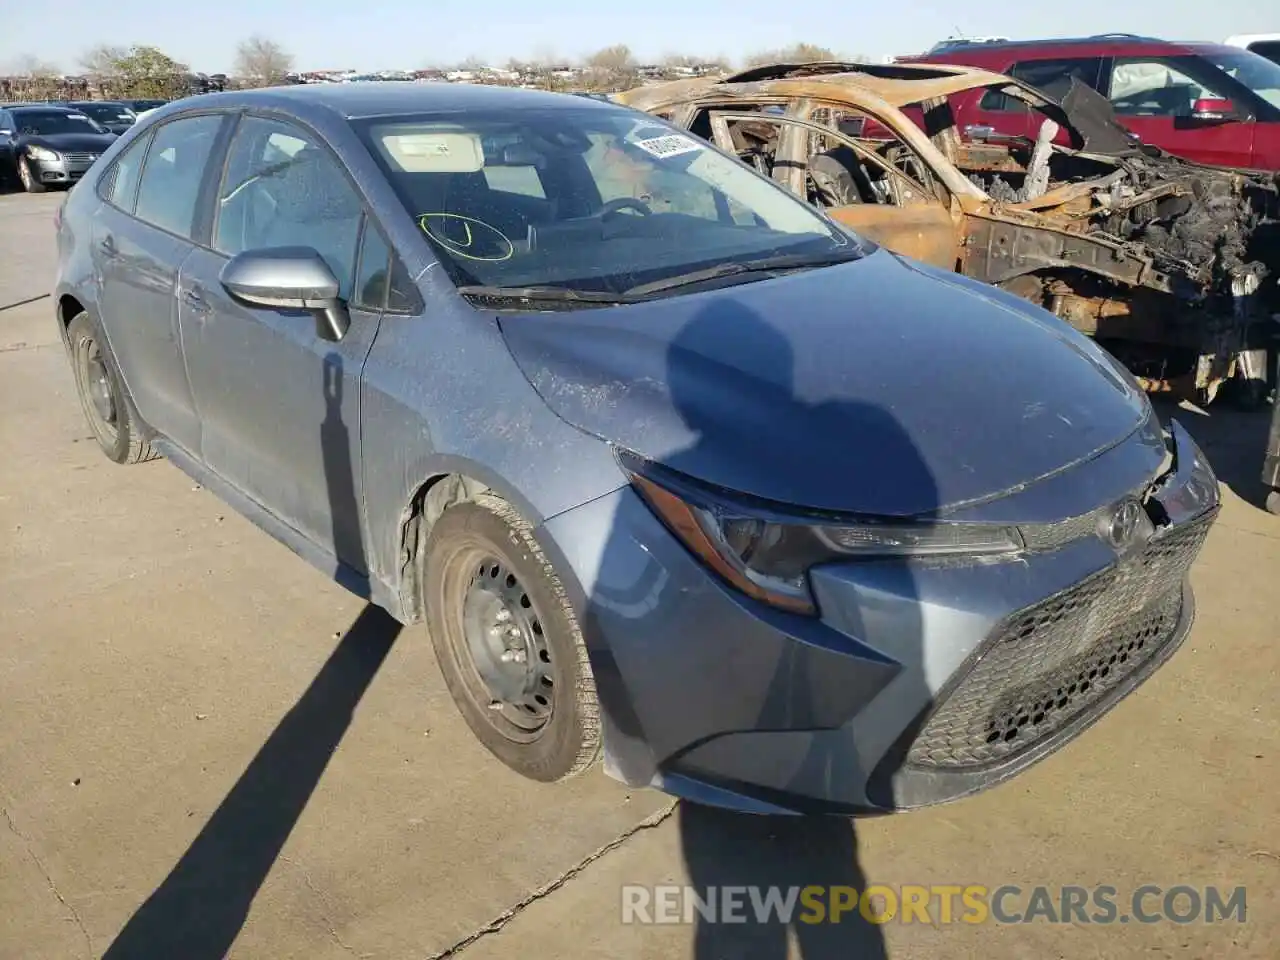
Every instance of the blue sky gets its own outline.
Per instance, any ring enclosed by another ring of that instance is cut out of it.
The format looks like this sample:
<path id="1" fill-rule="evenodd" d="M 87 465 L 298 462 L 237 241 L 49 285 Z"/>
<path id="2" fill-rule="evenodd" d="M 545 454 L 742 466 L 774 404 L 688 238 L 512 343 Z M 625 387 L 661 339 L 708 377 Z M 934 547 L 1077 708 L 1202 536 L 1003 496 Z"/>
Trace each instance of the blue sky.
<path id="1" fill-rule="evenodd" d="M 1280 30 L 1275 4 L 1248 0 L 1222 0 L 1209 6 L 1190 0 L 1088 0 L 1009 4 L 943 2 L 939 0 L 886 0 L 881 4 L 852 0 L 632 0 L 626 3 L 523 2 L 515 0 L 385 0 L 376 3 L 347 0 L 295 0 L 289 5 L 251 0 L 208 0 L 192 3 L 150 0 L 62 0 L 53 7 L 14 0 L 0 19 L 0 72 L 7 72 L 23 55 L 33 55 L 76 73 L 79 53 L 97 44 L 153 44 L 204 73 L 230 70 L 238 41 L 256 32 L 277 41 L 292 53 L 299 69 L 406 69 L 459 62 L 472 54 L 495 62 L 552 51 L 569 60 L 611 43 L 626 42 L 640 59 L 656 59 L 668 51 L 725 56 L 734 60 L 753 50 L 774 48 L 798 41 L 820 43 L 844 53 L 878 55 L 916 52 L 952 33 L 1030 38 L 1124 31 L 1181 39 L 1221 39 L 1230 34 Z"/>

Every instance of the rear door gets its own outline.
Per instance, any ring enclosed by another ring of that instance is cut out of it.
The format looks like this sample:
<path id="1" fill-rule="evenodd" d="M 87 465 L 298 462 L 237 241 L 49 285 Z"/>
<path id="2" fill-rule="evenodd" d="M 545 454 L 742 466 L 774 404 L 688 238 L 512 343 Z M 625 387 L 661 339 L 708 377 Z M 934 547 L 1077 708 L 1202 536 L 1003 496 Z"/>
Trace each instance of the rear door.
<path id="1" fill-rule="evenodd" d="M 984 140 L 1017 137 L 1034 140 L 1044 118 L 1021 101 L 989 88 L 975 100 L 976 90 L 966 94 L 966 99 L 952 103 L 963 140 Z M 1096 57 L 1074 57 L 1023 61 L 1013 63 L 1003 72 L 1043 92 L 1054 99 L 1061 99 L 1069 90 L 1073 79 L 1102 92 L 1105 69 L 1104 59 Z M 1071 145 L 1067 131 L 1059 131 L 1054 141 L 1062 145 Z"/>
<path id="2" fill-rule="evenodd" d="M 1111 68 L 1107 93 L 1119 120 L 1143 141 L 1160 147 L 1174 154 L 1200 163 L 1236 167 L 1250 167 L 1253 161 L 1256 122 L 1246 115 L 1249 105 L 1235 102 L 1233 89 L 1222 72 L 1195 57 L 1151 57 L 1116 58 Z M 1235 119 L 1207 108 L 1230 101 L 1240 115 Z"/>
<path id="3" fill-rule="evenodd" d="M 91 232 L 92 258 L 100 286 L 99 307 L 106 336 L 126 384 L 142 418 L 154 428 L 194 454 L 199 452 L 199 427 L 183 355 L 175 296 L 179 271 L 194 248 L 192 237 L 199 193 L 225 117 L 219 113 L 175 118 L 133 143 L 115 161 L 99 183 L 100 206 Z"/>
<path id="4" fill-rule="evenodd" d="M 895 252 L 953 271 L 957 261 L 960 231 L 950 212 L 949 195 L 929 166 L 910 146 L 895 137 L 870 144 L 856 140 L 833 127 L 800 118 L 748 112 L 713 110 L 709 115 L 715 144 L 733 154 L 748 150 L 753 161 L 759 159 L 754 143 L 763 127 L 776 130 L 776 142 L 772 149 L 771 177 L 802 198 L 823 208 L 834 218 Z M 851 130 L 854 119 L 846 107 L 835 123 Z M 750 138 L 734 130 L 745 125 L 756 131 Z"/>

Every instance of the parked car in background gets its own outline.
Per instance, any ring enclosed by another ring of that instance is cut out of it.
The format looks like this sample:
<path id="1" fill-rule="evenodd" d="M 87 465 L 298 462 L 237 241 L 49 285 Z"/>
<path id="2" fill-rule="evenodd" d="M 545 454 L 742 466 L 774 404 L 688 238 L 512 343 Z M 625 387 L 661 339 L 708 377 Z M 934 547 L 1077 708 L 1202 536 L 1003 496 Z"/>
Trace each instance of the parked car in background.
<path id="1" fill-rule="evenodd" d="M 168 99 L 128 99 L 120 101 L 138 116 L 145 112 L 153 110 L 163 106 L 170 102 Z"/>
<path id="2" fill-rule="evenodd" d="M 669 119 L 739 157 L 864 235 L 912 257 L 993 284 L 1049 309 L 1122 359 L 1152 391 L 1172 391 L 1208 404 L 1228 381 L 1246 407 L 1266 401 L 1272 311 L 1280 309 L 1280 240 L 1266 228 L 1280 225 L 1280 186 L 1272 175 L 1248 176 L 1199 165 L 1138 145 L 1107 117 L 1107 105 L 1094 92 L 1079 88 L 1063 105 L 1006 76 L 961 66 L 830 63 L 764 65 L 721 79 L 680 80 L 616 94 L 617 101 Z M 992 94 L 1021 103 L 1040 135 L 981 143 L 961 142 L 951 104 Z"/>
<path id="3" fill-rule="evenodd" d="M 79 111 L 64 107 L 41 104 L 0 106 L 0 171 L 17 180 L 28 193 L 44 192 L 51 186 L 69 187 L 83 176 L 103 152 L 111 146 L 116 136 Z"/>
<path id="4" fill-rule="evenodd" d="M 1127 35 L 1108 35 L 1076 39 L 1042 40 L 944 46 L 929 53 L 901 61 L 967 65 L 1009 75 L 1060 100 L 1074 78 L 1108 98 L 1119 121 L 1143 142 L 1198 162 L 1236 168 L 1280 170 L 1280 65 L 1248 50 L 1216 43 L 1179 43 Z M 995 91 L 975 92 L 953 104 L 962 135 L 975 140 L 994 135 L 1034 138 L 1036 118 L 1015 101 Z"/>
<path id="5" fill-rule="evenodd" d="M 1024 299 L 877 248 L 708 143 L 636 110 L 588 98 L 478 85 L 321 84 L 199 97 L 126 134 L 60 212 L 54 310 L 87 422 L 106 456 L 125 464 L 164 455 L 328 574 L 409 624 L 424 619 L 449 691 L 475 736 L 501 761 L 528 778 L 550 782 L 584 771 L 603 751 L 606 772 L 629 783 L 753 812 L 859 813 L 905 809 L 968 795 L 1014 775 L 1082 732 L 1173 654 L 1193 622 L 1189 570 L 1219 509 L 1218 481 L 1190 436 L 1174 421 L 1166 430 L 1129 374 L 1090 340 Z M 628 192 L 633 178 L 653 184 L 647 201 Z"/>
<path id="6" fill-rule="evenodd" d="M 62 105 L 85 114 L 112 133 L 121 134 L 136 122 L 135 112 L 123 101 L 65 101 Z"/>
<path id="7" fill-rule="evenodd" d="M 1248 50 L 1272 61 L 1280 64 L 1280 33 L 1238 35 L 1227 38 L 1224 42 L 1226 45 Z"/>

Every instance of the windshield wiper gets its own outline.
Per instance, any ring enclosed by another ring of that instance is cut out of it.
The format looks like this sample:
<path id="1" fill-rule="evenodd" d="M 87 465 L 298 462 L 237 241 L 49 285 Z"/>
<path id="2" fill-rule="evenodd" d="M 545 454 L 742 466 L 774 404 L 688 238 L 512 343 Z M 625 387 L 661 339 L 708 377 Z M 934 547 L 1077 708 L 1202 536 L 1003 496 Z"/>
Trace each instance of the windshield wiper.
<path id="1" fill-rule="evenodd" d="M 640 298 L 624 294 L 611 293 L 606 291 L 592 291 L 546 285 L 537 285 L 524 287 L 479 285 L 464 285 L 457 288 L 458 293 L 464 296 L 491 299 L 540 302 L 621 304 L 635 302 Z"/>
<path id="2" fill-rule="evenodd" d="M 653 293 L 695 285 L 727 277 L 759 273 L 775 273 L 779 271 L 815 268 L 853 261 L 861 257 L 842 250 L 838 253 L 799 255 L 784 255 L 745 261 L 734 261 L 637 285 L 624 291 L 623 296 L 630 298 L 643 297 Z"/>

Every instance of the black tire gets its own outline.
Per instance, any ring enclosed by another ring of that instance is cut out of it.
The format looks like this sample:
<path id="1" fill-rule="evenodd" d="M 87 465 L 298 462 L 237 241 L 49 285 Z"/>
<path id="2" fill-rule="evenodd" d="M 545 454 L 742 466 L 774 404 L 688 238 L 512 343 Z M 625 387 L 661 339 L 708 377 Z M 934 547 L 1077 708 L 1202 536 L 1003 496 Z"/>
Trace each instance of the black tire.
<path id="1" fill-rule="evenodd" d="M 68 335 L 73 376 L 85 418 L 100 447 L 109 459 L 120 464 L 144 462 L 159 457 L 141 431 L 139 419 L 125 391 L 112 355 L 101 331 L 86 312 L 80 312 L 69 324 Z"/>
<path id="2" fill-rule="evenodd" d="M 449 507 L 434 524 L 422 558 L 423 601 L 432 642 L 448 690 L 474 735 L 496 757 L 517 773 L 536 781 L 553 782 L 579 775 L 599 756 L 601 736 L 596 689 L 581 631 L 561 581 L 535 541 L 530 526 L 509 503 L 495 496 L 485 494 Z M 524 693 L 500 700 L 483 678 L 467 630 L 467 598 L 512 584 L 527 624 L 516 623 L 525 640 L 509 641 L 529 651 L 528 665 L 498 667 L 490 660 L 488 669 L 543 674 L 528 678 Z M 527 716 L 536 709 L 533 698 L 545 700 L 548 717 Z M 503 575 L 501 580 L 485 581 L 492 563 Z"/>
<path id="3" fill-rule="evenodd" d="M 17 164 L 20 184 L 27 193 L 37 194 L 46 192 L 48 188 L 31 172 L 28 157 L 22 156 L 17 159 Z"/>

